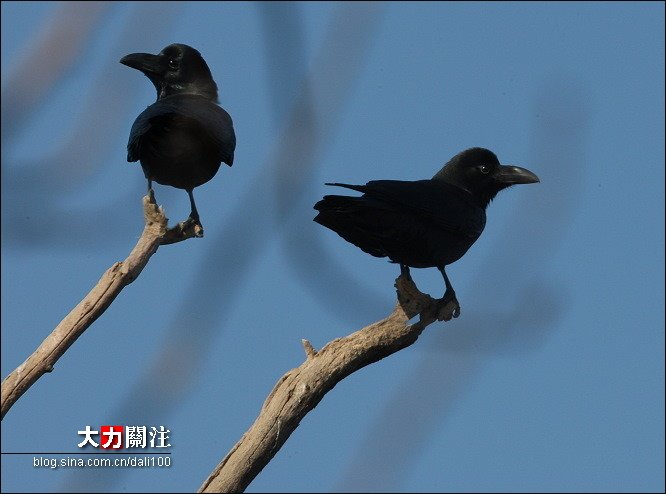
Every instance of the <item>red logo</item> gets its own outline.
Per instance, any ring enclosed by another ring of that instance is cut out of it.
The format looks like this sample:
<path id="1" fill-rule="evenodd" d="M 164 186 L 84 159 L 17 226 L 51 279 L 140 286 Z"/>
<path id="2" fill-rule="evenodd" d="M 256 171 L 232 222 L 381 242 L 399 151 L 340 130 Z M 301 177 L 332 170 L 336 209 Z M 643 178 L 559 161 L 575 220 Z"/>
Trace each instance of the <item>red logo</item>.
<path id="1" fill-rule="evenodd" d="M 100 448 L 105 449 L 123 449 L 123 432 L 124 426 L 100 426 Z"/>

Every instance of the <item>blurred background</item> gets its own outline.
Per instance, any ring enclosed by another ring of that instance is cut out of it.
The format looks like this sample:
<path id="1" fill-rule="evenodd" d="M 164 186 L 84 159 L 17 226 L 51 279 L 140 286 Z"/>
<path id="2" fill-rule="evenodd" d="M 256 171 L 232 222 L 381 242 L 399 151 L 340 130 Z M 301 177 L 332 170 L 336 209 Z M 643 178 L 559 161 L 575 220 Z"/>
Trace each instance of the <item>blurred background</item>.
<path id="1" fill-rule="evenodd" d="M 32 455 L 2 455 L 2 490 L 26 492 L 194 491 L 251 424 L 278 377 L 305 360 L 300 338 L 308 338 L 316 348 L 386 316 L 394 306 L 397 266 L 369 256 L 313 222 L 313 204 L 327 192 L 324 181 L 363 183 L 371 179 L 428 179 L 454 154 L 473 145 L 491 148 L 503 162 L 529 167 L 542 183 L 503 191 L 489 208 L 487 230 L 465 257 L 447 270 L 463 307 L 459 320 L 431 325 L 415 345 L 348 377 L 323 399 L 249 488 L 248 492 L 405 491 L 664 491 L 664 3 L 654 3 L 72 2 L 2 2 L 2 378 L 22 362 L 115 261 L 125 258 L 141 233 L 145 181 L 139 164 L 126 162 L 126 142 L 133 119 L 156 98 L 153 86 L 142 74 L 117 63 L 128 52 L 158 52 L 173 41 L 192 45 L 203 54 L 220 89 L 220 104 L 232 115 L 238 139 L 235 162 L 195 192 L 207 237 L 160 248 L 142 273 L 47 374 L 16 403 L 2 422 L 2 452 L 75 452 L 85 425 L 163 425 L 171 430 L 171 469 L 49 469 L 32 467 Z M 156 197 L 174 223 L 187 217 L 190 205 L 184 191 L 156 185 Z M 438 271 L 413 270 L 418 287 L 438 298 L 445 290 Z"/>

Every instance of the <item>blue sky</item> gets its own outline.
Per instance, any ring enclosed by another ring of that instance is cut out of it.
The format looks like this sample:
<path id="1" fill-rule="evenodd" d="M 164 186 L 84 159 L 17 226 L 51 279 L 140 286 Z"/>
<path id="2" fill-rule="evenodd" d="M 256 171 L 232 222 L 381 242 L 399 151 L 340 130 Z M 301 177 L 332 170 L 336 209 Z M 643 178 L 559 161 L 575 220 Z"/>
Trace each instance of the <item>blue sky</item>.
<path id="1" fill-rule="evenodd" d="M 142 229 L 141 198 L 146 184 L 138 164 L 126 164 L 126 141 L 132 121 L 155 97 L 148 79 L 117 62 L 127 52 L 157 52 L 172 42 L 190 43 L 204 55 L 219 86 L 221 103 L 232 115 L 238 139 L 235 163 L 194 192 L 207 237 L 160 248 L 141 275 L 46 375 L 19 400 L 2 421 L 2 451 L 76 451 L 77 431 L 90 424 L 165 425 L 172 431 L 171 469 L 97 470 L 32 468 L 32 456 L 2 456 L 2 491 L 194 491 L 250 425 L 278 377 L 304 360 L 300 339 L 308 338 L 317 348 L 387 315 L 394 305 L 397 267 L 369 256 L 313 222 L 312 205 L 326 193 L 325 181 L 361 183 L 374 179 L 422 179 L 432 176 L 452 155 L 470 146 L 490 147 L 502 161 L 533 169 L 542 183 L 503 191 L 489 207 L 486 231 L 464 258 L 447 269 L 463 309 L 459 320 L 431 325 L 416 344 L 343 380 L 309 415 L 247 491 L 664 491 L 664 3 L 330 3 L 162 2 L 73 5 L 44 2 L 2 2 L 2 376 L 21 363 L 110 266 L 127 255 Z M 190 212 L 186 192 L 157 185 L 156 196 L 174 222 Z M 444 289 L 437 270 L 414 270 L 419 288 L 439 297 Z M 41 46 L 43 68 L 22 65 Z M 49 62 L 70 56 L 62 71 L 49 72 Z M 43 37 L 55 31 L 61 36 L 44 50 Z"/>

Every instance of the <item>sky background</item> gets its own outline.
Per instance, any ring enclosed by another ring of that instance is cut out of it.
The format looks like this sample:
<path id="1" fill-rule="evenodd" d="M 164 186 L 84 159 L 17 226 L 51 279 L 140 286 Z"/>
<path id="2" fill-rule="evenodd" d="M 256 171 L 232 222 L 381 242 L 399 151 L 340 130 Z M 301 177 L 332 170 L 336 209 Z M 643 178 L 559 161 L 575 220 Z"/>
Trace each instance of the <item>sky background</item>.
<path id="1" fill-rule="evenodd" d="M 232 115 L 238 140 L 234 164 L 194 191 L 207 236 L 158 249 L 143 272 L 45 375 L 17 402 L 2 421 L 2 452 L 75 452 L 85 425 L 163 425 L 172 431 L 170 469 L 34 469 L 31 455 L 2 455 L 2 490 L 28 492 L 195 491 L 251 424 L 278 377 L 304 361 L 301 337 L 318 347 L 388 315 L 394 306 L 397 266 L 367 255 L 313 221 L 312 205 L 327 192 L 324 182 L 364 183 L 373 179 L 417 180 L 431 177 L 454 154 L 473 145 L 491 148 L 503 162 L 528 167 L 542 183 L 503 191 L 489 207 L 486 231 L 464 258 L 447 269 L 463 309 L 459 320 L 431 325 L 414 345 L 343 380 L 305 419 L 273 460 L 250 485 L 247 492 L 406 491 L 664 491 L 664 3 L 494 3 L 2 2 L 2 378 L 23 362 L 114 262 L 125 258 L 141 233 L 145 180 L 138 164 L 126 162 L 126 142 L 133 119 L 155 99 L 154 87 L 141 73 L 117 63 L 128 52 L 158 52 L 173 41 L 192 45 L 203 54 L 220 89 L 220 103 Z M 185 191 L 156 185 L 156 196 L 174 222 L 185 218 L 190 208 Z M 444 288 L 438 271 L 413 270 L 419 288 L 439 298 Z"/>

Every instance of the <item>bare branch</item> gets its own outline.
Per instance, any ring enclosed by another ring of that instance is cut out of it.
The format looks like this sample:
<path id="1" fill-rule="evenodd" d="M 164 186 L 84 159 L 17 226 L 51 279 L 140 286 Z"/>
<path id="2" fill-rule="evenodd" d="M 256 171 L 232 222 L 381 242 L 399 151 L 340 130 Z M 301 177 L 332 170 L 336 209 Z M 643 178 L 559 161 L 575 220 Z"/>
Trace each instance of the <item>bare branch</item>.
<path id="1" fill-rule="evenodd" d="M 137 278 L 151 257 L 157 250 L 160 245 L 177 242 L 193 237 L 203 236 L 201 225 L 192 221 L 181 222 L 175 228 L 167 229 L 167 220 L 162 209 L 156 205 L 154 197 L 151 193 L 143 198 L 145 225 L 143 232 L 136 245 L 124 261 L 116 263 L 104 273 L 98 283 L 85 297 L 57 326 L 28 359 L 3 380 L 1 388 L 1 417 L 3 417 L 15 402 L 44 374 L 52 371 L 55 363 L 76 340 L 110 305 L 123 288 Z"/>
<path id="2" fill-rule="evenodd" d="M 213 471 L 198 492 L 243 492 L 251 482 L 276 454 L 302 420 L 337 383 L 360 368 L 380 360 L 414 343 L 423 330 L 434 321 L 451 319 L 454 307 L 420 292 L 411 280 L 401 276 L 396 281 L 398 304 L 389 316 L 348 336 L 331 341 L 317 352 L 307 340 L 302 340 L 307 358 L 301 366 L 291 370 L 281 377 L 264 403 L 258 417 L 250 428 Z M 414 324 L 408 324 L 409 319 L 419 313 L 420 320 Z"/>

